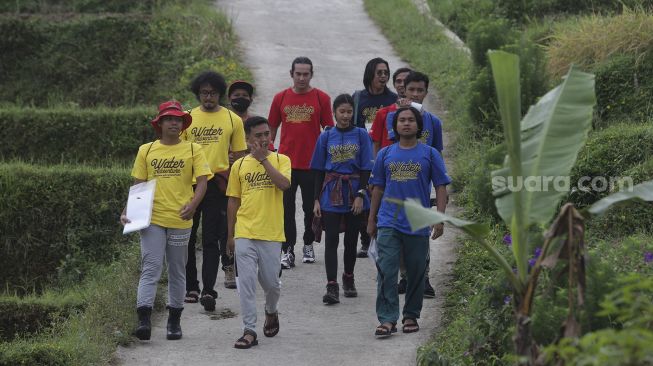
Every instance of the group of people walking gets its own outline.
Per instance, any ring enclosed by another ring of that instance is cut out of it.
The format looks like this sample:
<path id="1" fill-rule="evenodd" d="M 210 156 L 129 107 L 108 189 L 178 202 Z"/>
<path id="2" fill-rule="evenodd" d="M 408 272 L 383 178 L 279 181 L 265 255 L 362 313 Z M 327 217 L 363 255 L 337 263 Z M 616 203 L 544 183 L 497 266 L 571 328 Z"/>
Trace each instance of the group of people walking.
<path id="1" fill-rule="evenodd" d="M 244 333 L 233 346 L 237 348 L 250 348 L 258 343 L 255 293 L 257 278 L 265 294 L 265 316 L 263 335 L 273 338 L 280 330 L 278 307 L 281 286 L 279 279 L 282 269 L 294 268 L 297 233 L 295 218 L 295 200 L 298 187 L 301 192 L 304 223 L 302 263 L 314 263 L 316 257 L 313 245 L 324 234 L 324 260 L 326 272 L 326 292 L 321 299 L 327 305 L 339 303 L 338 260 L 339 233 L 344 232 L 343 270 L 340 283 L 344 297 L 357 297 L 354 270 L 357 257 L 366 257 L 372 240 L 376 239 L 377 294 L 376 310 L 379 326 L 373 331 L 377 337 L 386 337 L 397 331 L 396 325 L 400 315 L 398 294 L 406 293 L 402 323 L 405 334 L 417 331 L 423 297 L 435 297 L 428 279 L 429 236 L 434 239 L 442 235 L 443 225 L 413 232 L 403 209 L 384 198 L 416 199 L 427 208 L 434 201 L 438 211 L 444 212 L 447 204 L 447 186 L 450 182 L 441 153 L 443 148 L 441 122 L 434 114 L 424 111 L 421 105 L 428 91 L 429 78 L 421 73 L 402 67 L 391 75 L 397 94 L 389 90 L 390 67 L 381 57 L 370 60 L 365 67 L 362 90 L 336 96 L 332 103 L 328 94 L 310 85 L 314 70 L 312 60 L 298 56 L 290 66 L 292 86 L 274 95 L 267 118 L 249 115 L 248 108 L 254 97 L 254 85 L 245 81 L 237 81 L 228 86 L 220 74 L 210 71 L 199 74 L 189 86 L 200 105 L 187 113 L 175 100 L 162 103 L 152 125 L 160 139 L 140 146 L 132 171 L 135 183 L 157 179 L 150 227 L 140 231 L 142 265 L 137 297 L 138 324 L 134 333 L 140 340 L 150 339 L 152 306 L 165 259 L 168 269 L 168 339 L 182 338 L 180 318 L 184 303 L 200 302 L 206 311 L 214 311 L 218 296 L 215 285 L 221 259 L 226 288 L 237 288 Z M 195 245 L 200 222 L 202 235 L 202 289 L 197 277 Z M 219 104 L 222 96 L 228 98 L 231 109 Z M 121 224 L 129 223 L 128 212 L 122 211 Z M 280 140 L 277 150 L 273 144 L 280 127 Z M 431 200 L 431 186 L 435 186 L 435 200 Z M 357 252 L 359 234 L 362 248 Z"/>

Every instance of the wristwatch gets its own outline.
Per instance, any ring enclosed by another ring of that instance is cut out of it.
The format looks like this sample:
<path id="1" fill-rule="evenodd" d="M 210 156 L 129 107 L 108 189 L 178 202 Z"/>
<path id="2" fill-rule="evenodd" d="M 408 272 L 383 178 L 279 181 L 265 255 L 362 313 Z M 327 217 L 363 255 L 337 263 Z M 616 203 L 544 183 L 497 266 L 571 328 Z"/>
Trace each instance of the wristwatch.
<path id="1" fill-rule="evenodd" d="M 365 189 L 361 189 L 357 191 L 356 196 L 364 199 L 366 196 L 366 191 Z"/>

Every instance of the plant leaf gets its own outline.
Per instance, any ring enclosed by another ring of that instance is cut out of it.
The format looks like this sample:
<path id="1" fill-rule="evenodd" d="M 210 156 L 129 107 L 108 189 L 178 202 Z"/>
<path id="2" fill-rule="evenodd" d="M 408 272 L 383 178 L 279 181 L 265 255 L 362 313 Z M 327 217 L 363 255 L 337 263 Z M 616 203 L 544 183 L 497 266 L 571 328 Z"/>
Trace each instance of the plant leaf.
<path id="1" fill-rule="evenodd" d="M 519 56 L 501 51 L 489 51 L 488 56 L 490 60 L 504 132 L 505 141 L 508 155 L 505 160 L 506 171 L 513 181 L 522 174 L 521 141 L 520 127 L 521 103 Z M 525 283 L 527 278 L 525 234 L 525 218 L 522 192 L 517 191 L 508 196 L 512 203 L 512 209 L 506 216 L 502 216 L 505 222 L 511 229 L 513 241 L 512 250 L 516 261 L 520 282 Z"/>
<path id="2" fill-rule="evenodd" d="M 488 226 L 456 218 L 429 208 L 423 207 L 419 201 L 415 199 L 408 199 L 404 201 L 396 199 L 387 198 L 388 201 L 404 207 L 407 218 L 413 231 L 415 231 L 438 223 L 447 222 L 455 226 L 460 228 L 467 233 L 476 237 L 483 237 L 488 234 L 490 230 Z"/>
<path id="3" fill-rule="evenodd" d="M 567 189 L 556 189 L 556 184 L 547 183 L 547 180 L 555 179 L 560 182 L 568 177 L 572 168 L 576 161 L 578 153 L 584 144 L 591 126 L 592 111 L 596 102 L 594 90 L 594 75 L 581 72 L 572 66 L 563 83 L 543 96 L 537 104 L 531 107 L 521 123 L 521 153 L 523 182 L 541 182 L 540 187 L 523 185 L 522 208 L 527 214 L 526 226 L 533 224 L 546 224 L 551 220 L 561 198 L 567 194 Z M 494 190 L 493 194 L 497 197 L 495 203 L 499 213 L 505 222 L 509 224 L 515 210 L 513 195 L 508 185 L 495 184 L 502 180 L 508 184 L 512 167 L 508 164 L 504 164 L 504 168 L 492 172 Z"/>
<path id="4" fill-rule="evenodd" d="M 387 201 L 391 202 L 404 207 L 407 218 L 413 231 L 421 229 L 438 223 L 445 222 L 449 223 L 459 228 L 471 236 L 483 246 L 494 258 L 496 262 L 504 271 L 508 279 L 518 291 L 521 291 L 522 287 L 507 261 L 502 257 L 500 253 L 484 239 L 490 231 L 490 228 L 486 225 L 472 222 L 456 218 L 422 206 L 418 200 L 410 199 L 403 201 L 398 199 L 386 198 Z"/>
<path id="5" fill-rule="evenodd" d="M 612 194 L 596 202 L 587 210 L 590 214 L 599 215 L 603 213 L 613 205 L 617 203 L 634 199 L 638 199 L 646 201 L 653 201 L 653 180 L 649 180 L 633 187 L 631 191 L 623 191 Z"/>

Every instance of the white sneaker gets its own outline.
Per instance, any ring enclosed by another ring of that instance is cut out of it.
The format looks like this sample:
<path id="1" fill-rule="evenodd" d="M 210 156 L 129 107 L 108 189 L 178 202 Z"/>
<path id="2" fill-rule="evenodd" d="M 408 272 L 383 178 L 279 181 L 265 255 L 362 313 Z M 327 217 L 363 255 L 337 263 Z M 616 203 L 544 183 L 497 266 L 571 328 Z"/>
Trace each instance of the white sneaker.
<path id="1" fill-rule="evenodd" d="M 304 245 L 303 250 L 303 257 L 302 262 L 305 263 L 314 263 L 315 261 L 315 256 L 312 243 L 308 245 Z"/>
<path id="2" fill-rule="evenodd" d="M 281 268 L 284 269 L 289 269 L 291 268 L 290 261 L 290 254 L 288 253 L 282 253 L 281 260 Z"/>

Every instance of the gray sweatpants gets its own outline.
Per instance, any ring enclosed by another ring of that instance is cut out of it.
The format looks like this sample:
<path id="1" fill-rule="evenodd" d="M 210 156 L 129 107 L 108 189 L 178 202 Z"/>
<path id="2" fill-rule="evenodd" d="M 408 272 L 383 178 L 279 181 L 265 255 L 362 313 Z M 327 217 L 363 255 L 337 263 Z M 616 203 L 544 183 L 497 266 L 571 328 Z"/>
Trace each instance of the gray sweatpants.
<path id="1" fill-rule="evenodd" d="M 272 313 L 277 312 L 277 306 L 280 295 L 280 284 L 279 277 L 280 269 L 281 242 L 265 241 L 241 238 L 235 238 L 235 255 L 238 277 L 238 290 L 241 308 L 243 328 L 255 331 L 257 317 L 256 308 L 256 284 L 257 276 L 265 295 L 265 311 Z"/>
<path id="2" fill-rule="evenodd" d="M 168 270 L 168 306 L 175 308 L 183 308 L 185 292 L 185 268 L 188 254 L 187 249 L 191 229 L 178 229 L 166 228 L 153 224 L 140 231 L 141 253 L 141 272 L 137 296 L 137 307 L 145 306 L 152 307 L 154 303 L 158 282 L 162 274 L 164 259 L 166 259 Z"/>

